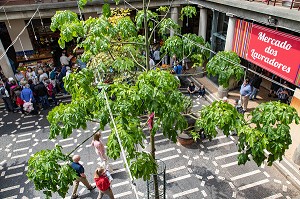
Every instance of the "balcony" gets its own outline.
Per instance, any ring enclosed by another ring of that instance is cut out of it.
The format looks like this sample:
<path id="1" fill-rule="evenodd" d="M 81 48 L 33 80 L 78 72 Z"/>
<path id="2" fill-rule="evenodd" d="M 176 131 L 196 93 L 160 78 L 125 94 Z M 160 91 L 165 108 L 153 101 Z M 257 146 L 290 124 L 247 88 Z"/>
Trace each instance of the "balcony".
<path id="1" fill-rule="evenodd" d="M 6 1 L 4 0 L 0 0 L 0 7 L 4 6 L 21 5 L 26 5 L 42 3 L 53 3 L 62 2 L 77 1 L 75 0 L 10 0 Z"/>
<path id="2" fill-rule="evenodd" d="M 285 7 L 291 9 L 298 10 L 299 12 L 300 8 L 300 0 L 250 0 L 248 1 L 259 2 L 265 4 L 269 6 L 276 6 Z"/>

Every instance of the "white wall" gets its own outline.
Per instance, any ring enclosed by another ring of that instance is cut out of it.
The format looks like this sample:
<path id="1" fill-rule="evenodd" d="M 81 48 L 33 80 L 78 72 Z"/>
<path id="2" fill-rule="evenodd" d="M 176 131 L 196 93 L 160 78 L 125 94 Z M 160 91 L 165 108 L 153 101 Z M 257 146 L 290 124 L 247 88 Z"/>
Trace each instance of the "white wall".
<path id="1" fill-rule="evenodd" d="M 14 74 L 9 62 L 7 55 L 6 55 L 1 59 L 0 60 L 0 65 L 2 69 L 5 76 L 8 77 L 14 77 Z M 5 54 L 5 50 L 2 44 L 2 42 L 0 39 L 0 55 L 1 57 L 4 52 Z"/>
<path id="2" fill-rule="evenodd" d="M 13 41 L 26 25 L 24 20 L 20 19 L 22 20 L 9 20 L 10 26 L 11 24 L 11 30 L 7 21 L 5 23 L 12 41 Z M 33 50 L 33 48 L 27 29 L 25 29 L 23 33 L 22 33 L 20 37 L 24 50 Z M 18 40 L 14 45 L 15 51 L 17 52 L 22 51 L 22 48 L 19 39 Z"/>

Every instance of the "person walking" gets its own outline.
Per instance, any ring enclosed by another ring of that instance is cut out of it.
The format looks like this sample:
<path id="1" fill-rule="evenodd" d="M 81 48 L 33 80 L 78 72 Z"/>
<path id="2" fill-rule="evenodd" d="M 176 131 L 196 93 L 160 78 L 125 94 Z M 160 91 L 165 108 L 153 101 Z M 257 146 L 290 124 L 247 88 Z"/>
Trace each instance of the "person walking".
<path id="1" fill-rule="evenodd" d="M 105 148 L 103 142 L 101 140 L 101 132 L 98 132 L 94 135 L 91 145 L 94 146 L 96 154 L 100 157 L 101 163 L 105 163 L 105 167 L 108 168 L 108 159 L 105 153 Z"/>
<path id="2" fill-rule="evenodd" d="M 96 187 L 97 186 L 92 186 L 88 181 L 86 176 L 84 172 L 85 171 L 83 166 L 79 163 L 81 157 L 78 155 L 74 155 L 72 158 L 73 162 L 71 163 L 71 167 L 75 170 L 77 174 L 77 178 L 73 181 L 73 190 L 71 198 L 72 199 L 78 198 L 77 189 L 78 191 L 79 182 L 82 182 L 87 188 L 90 191 L 94 190 Z"/>
<path id="3" fill-rule="evenodd" d="M 106 173 L 106 169 L 104 167 L 100 167 L 95 170 L 94 179 L 95 182 L 98 189 L 99 189 L 99 193 L 97 199 L 101 199 L 105 193 L 107 195 L 111 198 L 109 199 L 114 199 L 114 195 L 110 186 L 111 184 L 111 182 L 108 177 Z"/>
<path id="4" fill-rule="evenodd" d="M 248 103 L 249 99 L 250 94 L 251 96 L 252 91 L 251 87 L 249 83 L 249 79 L 246 78 L 244 81 L 245 82 L 241 85 L 240 94 L 241 102 L 243 109 L 244 112 L 248 111 L 247 110 Z"/>
<path id="5" fill-rule="evenodd" d="M 260 86 L 262 82 L 262 77 L 261 77 L 257 75 L 256 74 L 252 82 L 252 92 L 250 96 L 249 97 L 250 100 L 256 100 L 257 98 L 256 99 L 257 94 L 259 91 Z"/>

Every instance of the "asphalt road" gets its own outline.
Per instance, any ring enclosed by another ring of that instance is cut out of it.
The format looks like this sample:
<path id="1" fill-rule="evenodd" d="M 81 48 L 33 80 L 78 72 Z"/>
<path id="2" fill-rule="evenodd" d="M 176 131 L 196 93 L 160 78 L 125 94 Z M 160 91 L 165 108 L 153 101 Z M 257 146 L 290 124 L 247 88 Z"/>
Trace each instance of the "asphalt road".
<path id="1" fill-rule="evenodd" d="M 166 193 L 167 198 L 199 199 L 200 198 L 245 198 L 254 199 L 267 198 L 271 199 L 280 198 L 298 198 L 300 194 L 295 187 L 280 174 L 275 168 L 264 165 L 258 167 L 253 161 L 241 166 L 237 166 L 237 146 L 236 148 L 237 137 L 232 136 L 226 137 L 221 134 L 212 141 L 205 140 L 194 144 L 188 147 L 184 147 L 172 142 L 165 138 L 159 132 L 156 136 L 156 150 L 157 158 L 161 159 L 166 165 Z M 35 116 L 29 115 L 27 116 L 16 113 L 8 113 L 1 109 L 0 112 L 0 183 L 0 198 L 30 198 L 28 199 L 46 198 L 41 192 L 35 190 L 33 184 L 26 178 L 27 166 L 27 162 L 30 156 L 39 150 L 52 148 L 57 144 L 63 145 L 63 149 L 66 153 L 70 151 L 90 135 L 99 126 L 95 123 L 89 123 L 87 130 L 75 130 L 70 138 L 64 139 L 48 140 L 49 124 L 46 119 L 47 111 L 42 111 L 40 115 Z M 114 177 L 112 188 L 116 198 L 134 199 L 135 195 L 131 189 L 127 173 L 123 163 L 122 159 L 114 160 L 110 161 L 114 171 L 113 177 Z M 92 183 L 93 172 L 99 161 L 89 140 L 74 153 L 81 155 L 81 160 L 85 168 L 88 179 Z M 90 192 L 81 184 L 78 190 L 81 198 L 96 198 L 98 194 L 98 190 Z M 146 198 L 146 183 L 141 180 L 136 180 L 137 187 L 139 198 Z M 208 104 L 207 100 L 194 98 L 194 106 L 193 111 L 199 110 L 202 106 Z M 103 133 L 104 143 L 106 141 L 110 131 L 107 127 Z M 67 198 L 70 198 L 72 187 L 70 187 Z M 51 198 L 60 198 L 57 194 Z M 145 142 L 149 144 L 149 136 Z M 144 132 L 148 135 L 147 128 Z M 65 102 L 69 102 L 66 98 Z"/>

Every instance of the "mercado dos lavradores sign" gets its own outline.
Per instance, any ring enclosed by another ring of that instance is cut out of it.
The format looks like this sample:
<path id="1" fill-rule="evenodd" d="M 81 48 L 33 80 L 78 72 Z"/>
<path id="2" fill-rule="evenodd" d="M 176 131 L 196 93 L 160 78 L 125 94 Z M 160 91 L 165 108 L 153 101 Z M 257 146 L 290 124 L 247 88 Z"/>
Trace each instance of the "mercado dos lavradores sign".
<path id="1" fill-rule="evenodd" d="M 290 82 L 299 86 L 300 84 L 300 74 L 299 70 L 300 66 L 300 38 L 284 33 L 257 25 L 253 25 L 248 23 L 246 26 L 244 22 L 239 21 L 239 23 L 237 21 L 237 26 L 235 36 L 235 42 L 239 44 L 242 49 L 238 50 L 234 48 L 237 53 L 249 61 L 272 73 L 277 75 L 282 78 Z M 242 28 L 238 34 L 238 25 Z M 237 36 L 243 37 L 237 40 Z M 238 24 L 242 23 L 242 25 Z"/>

